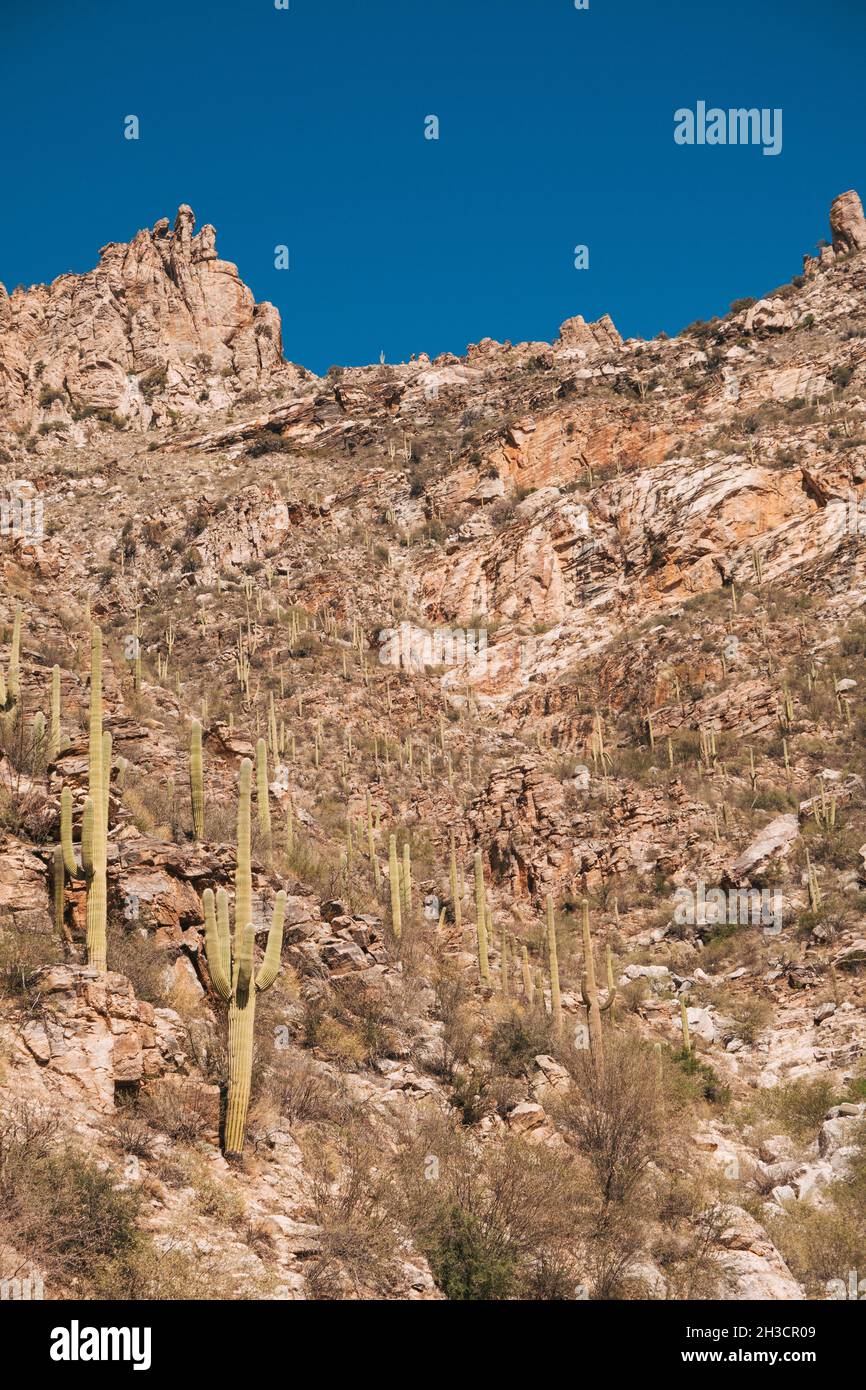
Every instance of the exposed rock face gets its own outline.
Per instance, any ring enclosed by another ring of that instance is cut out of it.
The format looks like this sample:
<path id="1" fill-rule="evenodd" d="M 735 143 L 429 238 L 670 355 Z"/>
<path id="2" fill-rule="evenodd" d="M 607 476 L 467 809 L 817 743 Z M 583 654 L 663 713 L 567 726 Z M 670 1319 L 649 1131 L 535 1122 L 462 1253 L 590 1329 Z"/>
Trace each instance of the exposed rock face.
<path id="1" fill-rule="evenodd" d="M 833 235 L 833 246 L 837 253 L 851 252 L 866 248 L 866 222 L 860 197 L 855 190 L 849 190 L 834 199 L 830 213 L 830 224 Z"/>
<path id="2" fill-rule="evenodd" d="M 834 198 L 830 212 L 830 224 L 832 236 L 832 246 L 822 246 L 817 257 L 804 256 L 804 273 L 809 278 L 832 267 L 838 257 L 866 249 L 866 225 L 861 200 L 856 191 L 850 190 Z"/>
<path id="3" fill-rule="evenodd" d="M 62 745 L 49 760 L 0 734 L 0 1119 L 8 1099 L 53 1110 L 115 1170 L 127 1118 L 145 1124 L 146 1227 L 253 1278 L 269 1279 L 278 1296 L 438 1297 L 422 1258 L 404 1243 L 395 1281 L 334 1268 L 331 1187 L 346 1126 L 363 1117 L 376 1182 L 421 1124 L 464 1103 L 472 1076 L 450 1060 L 453 1015 L 440 983 L 455 972 L 485 1080 L 462 1119 L 488 1154 L 507 1136 L 563 1163 L 582 1146 L 568 1124 L 569 1057 L 545 1031 L 534 1064 L 504 1076 L 494 1041 L 503 1012 L 549 996 L 544 899 L 553 896 L 567 1037 L 583 1045 L 581 897 L 589 896 L 600 986 L 619 983 L 611 1031 L 681 1053 L 683 1003 L 701 1073 L 717 1078 L 683 1119 L 693 1137 L 649 1174 L 645 1241 L 629 1276 L 654 1296 L 680 1297 L 706 1213 L 683 1213 L 670 1234 L 654 1218 L 659 1179 L 713 1164 L 731 1186 L 711 1257 L 731 1298 L 795 1299 L 824 1292 L 785 1226 L 792 1204 L 830 1210 L 861 1159 L 866 1018 L 866 796 L 861 775 L 866 679 L 866 254 L 859 201 L 846 194 L 833 207 L 834 240 L 808 275 L 669 339 L 622 341 L 609 319 L 567 321 L 556 344 L 481 341 L 466 354 L 336 371 L 293 388 L 267 317 L 187 216 L 105 252 L 98 271 L 2 301 L 1 388 L 28 420 L 70 421 L 66 436 L 7 434 L 0 452 L 0 512 L 44 502 L 45 536 L 0 545 L 0 673 L 10 672 L 16 596 L 22 596 L 21 683 L 29 730 L 51 707 L 52 665 L 60 669 Z M 273 841 L 254 831 L 250 920 L 261 951 L 278 888 L 288 891 L 282 969 L 259 1025 L 261 1080 L 248 1124 L 249 1166 L 226 1170 L 216 1134 L 225 1022 L 203 953 L 202 890 L 233 887 L 238 765 L 267 730 Z M 71 789 L 76 847 L 88 788 L 88 641 L 92 616 L 104 624 L 104 727 L 111 735 L 107 867 L 110 974 L 83 968 L 86 878 L 66 877 L 59 918 L 53 872 L 61 788 Z M 190 1172 L 173 1164 L 174 1118 L 191 1089 L 207 1103 L 197 1149 L 210 1181 L 243 1198 L 257 1252 L 240 1235 L 234 1202 L 190 1201 Z M 391 828 L 409 845 L 413 877 L 400 954 L 388 922 Z M 774 1092 L 794 1082 L 825 1083 L 838 1104 L 791 1134 Z M 204 724 L 206 838 L 194 839 L 189 787 L 189 718 Z M 482 853 L 489 907 L 489 983 L 479 984 L 473 884 L 474 852 Z M 146 436 L 72 421 L 73 398 L 117 410 L 120 392 Z M 140 613 L 142 678 L 135 690 L 128 643 Z M 169 410 L 203 417 L 179 432 Z"/>
<path id="4" fill-rule="evenodd" d="M 0 409 L 5 423 L 71 425 L 94 413 L 118 416 L 139 428 L 167 419 L 169 410 L 188 415 L 228 405 L 243 391 L 264 391 L 296 381 L 298 370 L 283 362 L 280 316 L 271 303 L 256 304 L 234 265 L 217 257 L 214 227 L 205 224 L 196 235 L 193 210 L 183 204 L 171 229 L 167 218 L 138 233 L 130 243 L 111 243 L 101 249 L 98 268 L 83 275 L 63 274 L 50 284 L 15 290 L 11 296 L 0 284 Z"/>
<path id="5" fill-rule="evenodd" d="M 622 339 L 609 315 L 605 314 L 596 322 L 587 324 L 583 317 L 579 315 L 562 323 L 558 342 L 561 347 L 578 350 L 579 354 L 588 357 L 616 351 L 622 344 Z"/>
<path id="6" fill-rule="evenodd" d="M 91 967 L 65 965 L 47 968 L 34 980 L 40 1006 L 21 1028 L 21 1040 L 32 1057 L 49 1075 L 47 1088 L 61 1093 L 73 1102 L 85 1101 L 89 1107 L 104 1111 L 113 1109 L 116 1085 L 130 1085 L 157 1078 L 183 1065 L 181 1020 L 168 1009 L 157 1009 L 136 998 L 128 978 L 113 972 L 101 974 Z"/>

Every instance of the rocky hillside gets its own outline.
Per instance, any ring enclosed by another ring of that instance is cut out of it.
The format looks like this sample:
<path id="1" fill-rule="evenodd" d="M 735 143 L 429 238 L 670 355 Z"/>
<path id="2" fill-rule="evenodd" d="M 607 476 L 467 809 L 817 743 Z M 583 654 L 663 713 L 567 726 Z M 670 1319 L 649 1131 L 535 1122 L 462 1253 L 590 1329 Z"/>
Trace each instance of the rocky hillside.
<path id="1" fill-rule="evenodd" d="M 42 1279 L 46 1297 L 477 1298 L 840 1298 L 866 1274 L 866 705 L 866 516 L 866 222 L 856 193 L 833 202 L 829 241 L 790 282 L 672 337 L 623 340 L 611 320 L 567 319 L 553 344 L 482 342 L 455 356 L 313 374 L 284 362 L 278 311 L 254 299 L 189 209 L 101 252 L 98 269 L 0 297 L 0 672 L 0 1279 Z M 236 1002 L 247 940 L 260 985 L 251 1058 L 245 1064 L 204 904 L 223 888 L 240 915 L 228 988 Z M 245 1077 L 252 1087 L 242 1155 L 226 1141 L 226 1107 Z M 274 905 L 285 912 L 279 973 L 265 992 Z M 244 831 L 245 759 L 255 760 L 251 856 Z M 108 970 L 93 946 L 103 884 Z"/>

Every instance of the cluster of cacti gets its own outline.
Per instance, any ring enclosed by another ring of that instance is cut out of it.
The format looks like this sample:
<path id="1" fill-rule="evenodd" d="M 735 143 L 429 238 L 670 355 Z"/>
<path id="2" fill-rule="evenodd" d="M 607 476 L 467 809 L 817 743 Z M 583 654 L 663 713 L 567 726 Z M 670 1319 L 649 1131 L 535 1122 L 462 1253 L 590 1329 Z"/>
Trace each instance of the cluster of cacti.
<path id="1" fill-rule="evenodd" d="M 107 938 L 107 843 L 111 766 L 111 735 L 102 731 L 102 639 L 100 629 L 93 625 L 91 637 L 91 676 L 89 732 L 88 791 L 83 810 L 81 842 L 81 867 L 77 864 L 72 840 L 72 795 L 69 788 L 63 788 L 61 795 L 61 842 L 63 861 L 67 872 L 72 879 L 84 878 L 86 882 L 86 946 L 88 963 L 99 970 L 106 970 Z"/>
<path id="2" fill-rule="evenodd" d="M 701 727 L 699 732 L 700 764 L 705 771 L 715 767 L 717 762 L 717 750 L 715 734 L 714 730 Z"/>
<path id="3" fill-rule="evenodd" d="M 756 579 L 759 586 L 763 583 L 763 563 L 762 558 L 758 550 L 753 547 L 752 554 L 753 566 Z"/>
<path id="4" fill-rule="evenodd" d="M 228 1093 L 224 1132 L 224 1151 L 227 1157 L 240 1157 L 243 1151 L 252 1073 L 256 996 L 273 984 L 280 967 L 286 900 L 285 889 L 277 894 L 263 962 L 255 972 L 255 931 L 252 921 L 251 832 L 251 761 L 245 758 L 241 764 L 237 828 L 237 865 L 235 879 L 235 926 L 231 934 L 228 895 L 223 888 L 214 896 L 213 890 L 207 889 L 202 897 L 206 935 L 206 956 L 211 980 L 218 995 L 228 1003 L 228 1042 L 229 1064 Z"/>
<path id="5" fill-rule="evenodd" d="M 604 724 L 600 712 L 596 712 L 594 717 L 592 731 L 590 739 L 590 753 L 595 770 L 604 773 L 612 766 L 612 759 L 605 746 Z"/>
<path id="6" fill-rule="evenodd" d="M 825 785 L 822 783 L 820 795 L 812 794 L 812 811 L 815 822 L 824 833 L 828 834 L 836 829 L 837 799 L 834 795 L 828 797 Z"/>

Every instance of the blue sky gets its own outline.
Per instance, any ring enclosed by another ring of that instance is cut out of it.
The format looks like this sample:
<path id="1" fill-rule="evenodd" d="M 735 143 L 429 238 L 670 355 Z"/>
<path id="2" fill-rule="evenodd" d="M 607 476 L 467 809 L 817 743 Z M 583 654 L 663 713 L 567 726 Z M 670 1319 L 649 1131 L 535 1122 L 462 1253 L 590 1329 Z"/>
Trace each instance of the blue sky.
<path id="1" fill-rule="evenodd" d="M 5 211 L 0 219 L 0 280 L 10 288 L 93 267 L 100 244 L 129 237 L 186 202 L 217 228 L 219 253 L 236 263 L 258 299 L 270 299 L 282 310 L 285 355 L 314 369 L 452 350 L 484 337 L 550 340 L 566 316 L 611 314 L 622 333 L 649 336 L 725 310 L 734 297 L 759 294 L 790 278 L 826 227 L 831 197 L 853 186 L 866 198 L 866 105 L 863 100 L 866 10 L 863 0 L 729 0 L 595 0 L 582 12 L 569 0 L 291 0 L 287 12 L 267 0 L 148 0 L 147 4 L 99 0 L 45 0 L 34 6 L 2 0 L 0 126 Z M 673 142 L 674 111 L 698 102 L 783 109 L 783 153 L 768 158 L 756 147 L 681 147 Z M 130 113 L 140 117 L 140 140 L 123 139 L 123 120 Z M 431 113 L 441 121 L 439 141 L 424 140 L 424 120 Z M 274 269 L 274 246 L 290 247 L 291 269 Z M 588 245 L 590 269 L 575 271 L 573 247 Z"/>

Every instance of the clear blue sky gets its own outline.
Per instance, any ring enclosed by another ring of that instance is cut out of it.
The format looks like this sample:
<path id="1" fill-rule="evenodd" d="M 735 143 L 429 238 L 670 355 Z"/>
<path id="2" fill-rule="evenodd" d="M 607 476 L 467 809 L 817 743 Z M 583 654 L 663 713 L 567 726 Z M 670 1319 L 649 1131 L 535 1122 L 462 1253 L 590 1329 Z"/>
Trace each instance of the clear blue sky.
<path id="1" fill-rule="evenodd" d="M 129 237 L 187 201 L 200 221 L 216 225 L 220 255 L 236 262 L 255 295 L 281 308 L 286 356 L 313 368 L 407 358 L 412 351 L 460 351 L 480 337 L 551 340 L 564 317 L 610 312 L 622 332 L 649 336 L 725 310 L 733 298 L 773 288 L 799 270 L 801 255 L 825 234 L 831 197 L 852 186 L 866 198 L 866 4 L 861 0 L 592 0 L 586 12 L 569 0 L 291 0 L 288 12 L 265 0 L 40 0 L 0 0 L 4 79 L 0 88 L 0 151 L 4 208 L 0 223 L 0 279 L 10 288 L 93 267 L 100 244 Z M 711 106 L 783 108 L 783 152 L 774 159 L 751 147 L 677 147 L 673 111 L 703 99 Z M 590 270 L 573 269 L 573 246 L 590 246 Z M 291 270 L 274 269 L 274 245 L 290 246 Z M 140 117 L 140 141 L 123 139 L 123 118 Z M 424 117 L 440 117 L 440 141 L 424 140 Z"/>

